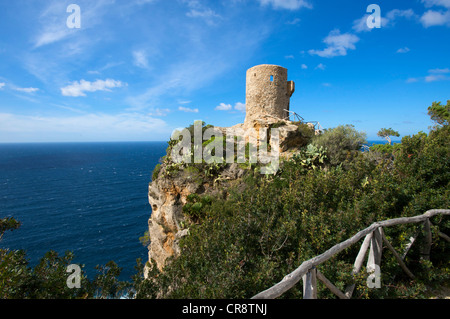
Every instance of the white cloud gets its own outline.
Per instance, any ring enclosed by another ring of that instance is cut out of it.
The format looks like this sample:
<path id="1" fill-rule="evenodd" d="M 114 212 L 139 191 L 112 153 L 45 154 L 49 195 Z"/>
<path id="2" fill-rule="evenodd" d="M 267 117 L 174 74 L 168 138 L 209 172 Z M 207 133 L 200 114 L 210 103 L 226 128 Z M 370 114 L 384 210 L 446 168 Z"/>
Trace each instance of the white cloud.
<path id="1" fill-rule="evenodd" d="M 423 80 L 424 81 L 429 83 L 432 82 L 442 81 L 446 81 L 450 80 L 450 70 L 449 68 L 445 68 L 439 69 L 441 68 L 437 68 L 435 69 L 430 69 L 427 76 L 419 78 L 410 78 L 405 81 L 408 83 L 413 83 L 418 82 Z"/>
<path id="2" fill-rule="evenodd" d="M 1 82 L 0 83 L 0 90 L 3 89 L 3 88 L 6 84 L 7 83 Z"/>
<path id="3" fill-rule="evenodd" d="M 199 112 L 198 108 L 193 109 L 186 107 L 181 106 L 177 109 L 184 112 L 193 113 L 197 113 Z"/>
<path id="4" fill-rule="evenodd" d="M 430 82 L 443 81 L 450 80 L 450 76 L 447 75 L 445 75 L 450 73 L 450 69 L 448 68 L 442 69 L 436 68 L 438 69 L 431 69 L 427 72 L 429 72 L 429 75 L 425 77 L 425 82 Z"/>
<path id="5" fill-rule="evenodd" d="M 403 47 L 405 48 L 401 48 L 396 51 L 396 53 L 406 53 L 410 51 L 411 50 L 407 47 Z"/>
<path id="6" fill-rule="evenodd" d="M 245 103 L 237 102 L 234 107 L 237 110 L 241 112 L 245 112 L 246 110 L 246 105 Z"/>
<path id="7" fill-rule="evenodd" d="M 148 61 L 146 52 L 142 50 L 138 51 L 134 51 L 132 52 L 133 58 L 133 64 L 141 68 L 148 68 Z"/>
<path id="8" fill-rule="evenodd" d="M 309 50 L 308 53 L 312 55 L 317 55 L 321 57 L 325 57 L 329 58 L 337 56 L 343 56 L 347 55 L 347 50 L 356 50 L 355 44 L 359 41 L 359 37 L 351 33 L 347 33 L 341 34 L 339 30 L 337 29 L 330 32 L 330 34 L 322 41 L 328 46 L 322 50 Z"/>
<path id="9" fill-rule="evenodd" d="M 53 30 L 47 30 L 37 36 L 37 38 L 35 42 L 35 46 L 36 48 L 59 41 L 67 37 L 70 33 L 70 29 L 66 28 L 59 28 L 61 29 Z"/>
<path id="10" fill-rule="evenodd" d="M 87 81 L 83 79 L 78 82 L 76 81 L 69 85 L 65 87 L 61 88 L 62 95 L 67 96 L 77 97 L 82 96 L 86 96 L 85 92 L 106 91 L 110 91 L 111 88 L 120 87 L 127 85 L 119 81 L 110 79 L 102 80 L 97 80 L 94 82 Z"/>
<path id="11" fill-rule="evenodd" d="M 220 103 L 217 107 L 216 105 L 215 110 L 224 111 L 230 111 L 234 109 L 235 110 L 246 113 L 245 112 L 246 110 L 246 104 L 244 103 L 239 102 L 235 103 L 234 107 L 230 104 Z"/>
<path id="12" fill-rule="evenodd" d="M 442 69 L 436 68 L 438 69 L 431 69 L 430 68 L 429 73 L 439 74 L 443 74 L 450 73 L 450 69 L 448 68 Z"/>
<path id="13" fill-rule="evenodd" d="M 301 20 L 300 18 L 296 18 L 292 20 L 286 22 L 285 24 L 290 25 L 297 25 Z"/>
<path id="14" fill-rule="evenodd" d="M 387 23 L 390 24 L 394 23 L 397 18 L 406 18 L 408 19 L 414 17 L 415 15 L 414 11 L 411 9 L 402 10 L 398 9 L 393 9 L 386 14 Z"/>
<path id="15" fill-rule="evenodd" d="M 420 21 L 425 28 L 427 28 L 433 26 L 450 26 L 450 10 L 445 11 L 447 12 L 429 10 L 424 13 L 420 19 Z"/>
<path id="16" fill-rule="evenodd" d="M 450 77 L 447 76 L 442 74 L 432 74 L 425 77 L 425 82 L 430 82 L 441 81 L 450 80 Z"/>
<path id="17" fill-rule="evenodd" d="M 327 67 L 323 64 L 321 63 L 317 65 L 315 69 L 325 70 L 326 68 Z"/>
<path id="18" fill-rule="evenodd" d="M 353 24 L 352 28 L 354 31 L 358 33 L 363 32 L 369 32 L 373 30 L 373 29 L 368 27 L 367 22 L 368 17 L 369 19 L 369 14 L 365 14 L 364 16 L 360 18 L 353 21 Z M 386 18 L 382 17 L 381 18 L 381 25 L 382 27 L 387 25 L 388 21 Z"/>
<path id="19" fill-rule="evenodd" d="M 353 21 L 353 27 L 352 27 L 354 31 L 359 33 L 360 32 L 371 31 L 372 29 L 367 26 L 367 19 L 369 16 L 370 15 L 366 14 L 364 16 L 358 19 Z"/>
<path id="20" fill-rule="evenodd" d="M 222 17 L 210 8 L 206 7 L 203 5 L 197 0 L 186 0 L 183 2 L 187 3 L 187 4 L 190 9 L 186 14 L 187 17 L 194 18 L 200 18 L 204 20 L 207 24 L 212 25 L 216 24 L 216 22 Z"/>
<path id="21" fill-rule="evenodd" d="M 188 17 L 197 18 L 203 18 L 207 19 L 212 18 L 218 18 L 221 16 L 217 14 L 211 9 L 209 8 L 205 8 L 207 9 L 200 10 L 192 9 L 186 14 Z"/>
<path id="22" fill-rule="evenodd" d="M 40 89 L 31 87 L 29 88 L 15 88 L 16 91 L 27 93 L 33 93 L 38 91 Z"/>
<path id="23" fill-rule="evenodd" d="M 302 64 L 301 67 L 301 69 L 305 70 L 309 68 L 308 67 L 306 64 Z"/>
<path id="24" fill-rule="evenodd" d="M 215 107 L 215 110 L 226 111 L 230 110 L 232 109 L 232 105 L 230 104 L 220 103 L 219 105 Z"/>
<path id="25" fill-rule="evenodd" d="M 420 2 L 424 3 L 425 7 L 440 6 L 448 8 L 450 8 L 450 0 L 423 0 Z"/>
<path id="26" fill-rule="evenodd" d="M 312 5 L 307 1 L 303 0 L 259 0 L 260 4 L 264 6 L 271 5 L 275 9 L 280 9 L 297 10 L 301 8 L 307 8 L 311 9 Z"/>
<path id="27" fill-rule="evenodd" d="M 163 109 L 157 108 L 154 110 L 155 111 L 148 114 L 151 116 L 166 116 L 171 112 L 170 109 L 166 108 L 161 108 Z"/>

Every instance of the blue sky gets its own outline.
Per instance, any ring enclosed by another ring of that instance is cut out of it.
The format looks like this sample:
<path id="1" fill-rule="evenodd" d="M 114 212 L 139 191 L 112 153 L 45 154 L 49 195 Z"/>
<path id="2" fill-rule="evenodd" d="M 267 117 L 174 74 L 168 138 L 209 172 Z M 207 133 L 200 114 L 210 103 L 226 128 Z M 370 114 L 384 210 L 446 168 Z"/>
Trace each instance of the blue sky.
<path id="1" fill-rule="evenodd" d="M 100 0 L 96 1 L 74 0 L 0 0 L 0 142 L 144 141 L 167 140 L 174 129 L 187 126 L 197 119 L 219 126 L 230 126 L 245 121 L 245 75 L 248 68 L 260 64 L 275 64 L 287 67 L 289 80 L 296 81 L 296 90 L 291 99 L 291 109 L 308 121 L 319 121 L 324 128 L 331 128 L 341 124 L 353 124 L 358 130 L 367 132 L 368 139 L 377 139 L 376 132 L 383 127 L 393 127 L 403 136 L 427 130 L 431 124 L 426 109 L 434 101 L 446 102 L 450 97 L 450 0 L 372 0 L 368 1 L 294 0 Z M 366 8 L 373 3 L 381 8 L 381 28 L 368 29 Z M 71 3 L 77 4 L 81 11 L 81 28 L 68 28 L 67 20 L 71 13 L 66 10 Z"/>

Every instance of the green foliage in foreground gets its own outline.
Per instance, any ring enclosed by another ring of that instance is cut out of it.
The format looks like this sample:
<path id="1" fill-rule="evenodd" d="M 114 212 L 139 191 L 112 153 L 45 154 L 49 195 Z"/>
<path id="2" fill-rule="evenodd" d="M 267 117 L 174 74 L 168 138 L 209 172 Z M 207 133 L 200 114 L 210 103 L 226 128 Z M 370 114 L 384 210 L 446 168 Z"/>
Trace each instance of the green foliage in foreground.
<path id="1" fill-rule="evenodd" d="M 441 121 L 428 134 L 421 132 L 415 135 L 403 137 L 401 144 L 370 148 L 368 152 L 359 152 L 366 137 L 349 126 L 342 126 L 326 131 L 321 137 L 314 137 L 306 148 L 291 160 L 282 162 L 276 177 L 263 178 L 254 170 L 249 170 L 239 185 L 227 190 L 228 197 L 208 197 L 194 194 L 189 197 L 184 212 L 188 218 L 189 235 L 181 239 L 181 255 L 169 263 L 162 274 L 150 264 L 149 280 L 143 280 L 143 266 L 138 261 L 137 272 L 130 282 L 119 282 L 120 268 L 113 262 L 97 267 L 99 273 L 92 282 L 82 276 L 82 289 L 67 289 L 65 267 L 72 262 L 73 255 L 69 253 L 62 257 L 52 252 L 48 253 L 36 268 L 30 268 L 23 251 L 0 250 L 0 298 L 116 298 L 126 293 L 129 297 L 145 298 L 248 298 L 276 283 L 306 260 L 318 255 L 376 221 L 404 216 L 415 216 L 433 208 L 449 208 L 450 188 L 450 134 L 448 124 Z M 437 216 L 432 219 L 433 241 L 430 261 L 421 259 L 420 250 L 424 235 L 420 224 L 398 226 L 385 229 L 385 234 L 396 250 L 402 252 L 411 235 L 420 234 L 404 261 L 416 277 L 415 281 L 408 278 L 387 249 L 383 250 L 381 289 L 369 289 L 366 283 L 367 275 L 364 269 L 352 280 L 350 273 L 360 245 L 354 245 L 317 268 L 341 290 L 354 280 L 357 286 L 353 298 L 428 298 L 429 287 L 450 285 L 450 244 L 438 238 L 438 231 L 450 234 L 450 222 L 448 217 Z M 19 224 L 3 218 L 0 222 L 0 237 L 7 230 L 17 228 Z M 286 298 L 302 298 L 302 289 L 300 283 L 281 297 Z M 320 283 L 318 294 L 320 298 L 336 298 Z M 154 178 L 162 178 L 158 171 Z"/>

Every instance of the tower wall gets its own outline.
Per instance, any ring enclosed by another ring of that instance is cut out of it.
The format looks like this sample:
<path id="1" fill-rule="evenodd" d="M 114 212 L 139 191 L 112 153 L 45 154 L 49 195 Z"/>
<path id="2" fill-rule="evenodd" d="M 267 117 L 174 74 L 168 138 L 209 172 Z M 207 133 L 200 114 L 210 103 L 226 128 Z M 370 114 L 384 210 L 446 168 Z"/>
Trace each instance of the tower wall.
<path id="1" fill-rule="evenodd" d="M 270 116 L 284 119 L 288 117 L 288 113 L 289 107 L 290 97 L 294 91 L 294 82 L 287 80 L 287 69 L 280 66 L 263 64 L 255 66 L 247 70 L 246 79 L 246 122 L 254 120 L 260 119 L 264 116 Z"/>

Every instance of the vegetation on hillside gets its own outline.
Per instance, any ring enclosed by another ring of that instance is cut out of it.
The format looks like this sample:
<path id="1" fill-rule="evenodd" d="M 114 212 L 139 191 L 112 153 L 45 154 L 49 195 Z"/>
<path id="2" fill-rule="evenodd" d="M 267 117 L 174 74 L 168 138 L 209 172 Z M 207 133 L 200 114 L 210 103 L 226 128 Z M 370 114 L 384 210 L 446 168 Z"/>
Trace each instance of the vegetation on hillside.
<path id="1" fill-rule="evenodd" d="M 0 298 L 73 298 L 116 297 L 125 292 L 135 298 L 249 298 L 276 283 L 306 260 L 318 255 L 376 221 L 404 216 L 420 215 L 430 208 L 450 208 L 450 135 L 448 123 L 449 100 L 445 106 L 435 102 L 428 110 L 436 125 L 427 133 L 422 132 L 402 138 L 402 143 L 380 147 L 372 147 L 362 153 L 361 148 L 366 136 L 351 126 L 341 126 L 327 130 L 321 136 L 311 136 L 308 145 L 290 159 L 282 162 L 276 175 L 262 178 L 258 170 L 248 169 L 239 184 L 227 190 L 227 197 L 196 194 L 189 196 L 184 212 L 188 218 L 189 235 L 181 240 L 181 256 L 170 261 L 161 274 L 156 267 L 150 267 L 149 280 L 143 280 L 143 266 L 138 262 L 137 273 L 129 284 L 116 280 L 120 269 L 114 262 L 98 269 L 100 273 L 93 282 L 83 276 L 81 288 L 69 290 L 66 286 L 65 267 L 73 257 L 70 253 L 62 258 L 53 253 L 45 256 L 37 268 L 29 268 L 24 252 L 5 249 L 0 250 Z M 366 281 L 367 275 L 364 269 L 354 279 L 350 275 L 359 246 L 353 245 L 319 267 L 320 271 L 342 291 L 353 279 L 357 282 L 353 298 L 426 298 L 431 287 L 450 285 L 450 244 L 438 238 L 438 231 L 450 234 L 450 221 L 447 217 L 437 216 L 432 219 L 433 243 L 430 261 L 422 259 L 420 253 L 423 231 L 420 224 L 398 226 L 385 229 L 385 234 L 397 251 L 402 251 L 411 236 L 418 233 L 419 237 L 404 261 L 417 278 L 413 280 L 406 276 L 389 251 L 383 250 L 380 289 L 368 289 Z M 157 167 L 153 175 L 154 179 L 167 177 L 170 162 L 167 156 L 163 161 L 165 168 Z M 300 284 L 286 293 L 281 298 L 302 298 L 302 289 Z M 19 226 L 10 220 L 0 220 L 0 238 L 5 231 Z M 318 297 L 323 298 L 336 298 L 329 290 L 319 284 Z M 190 168 L 205 171 L 210 164 L 200 163 Z M 171 171 L 178 172 L 180 166 Z"/>

